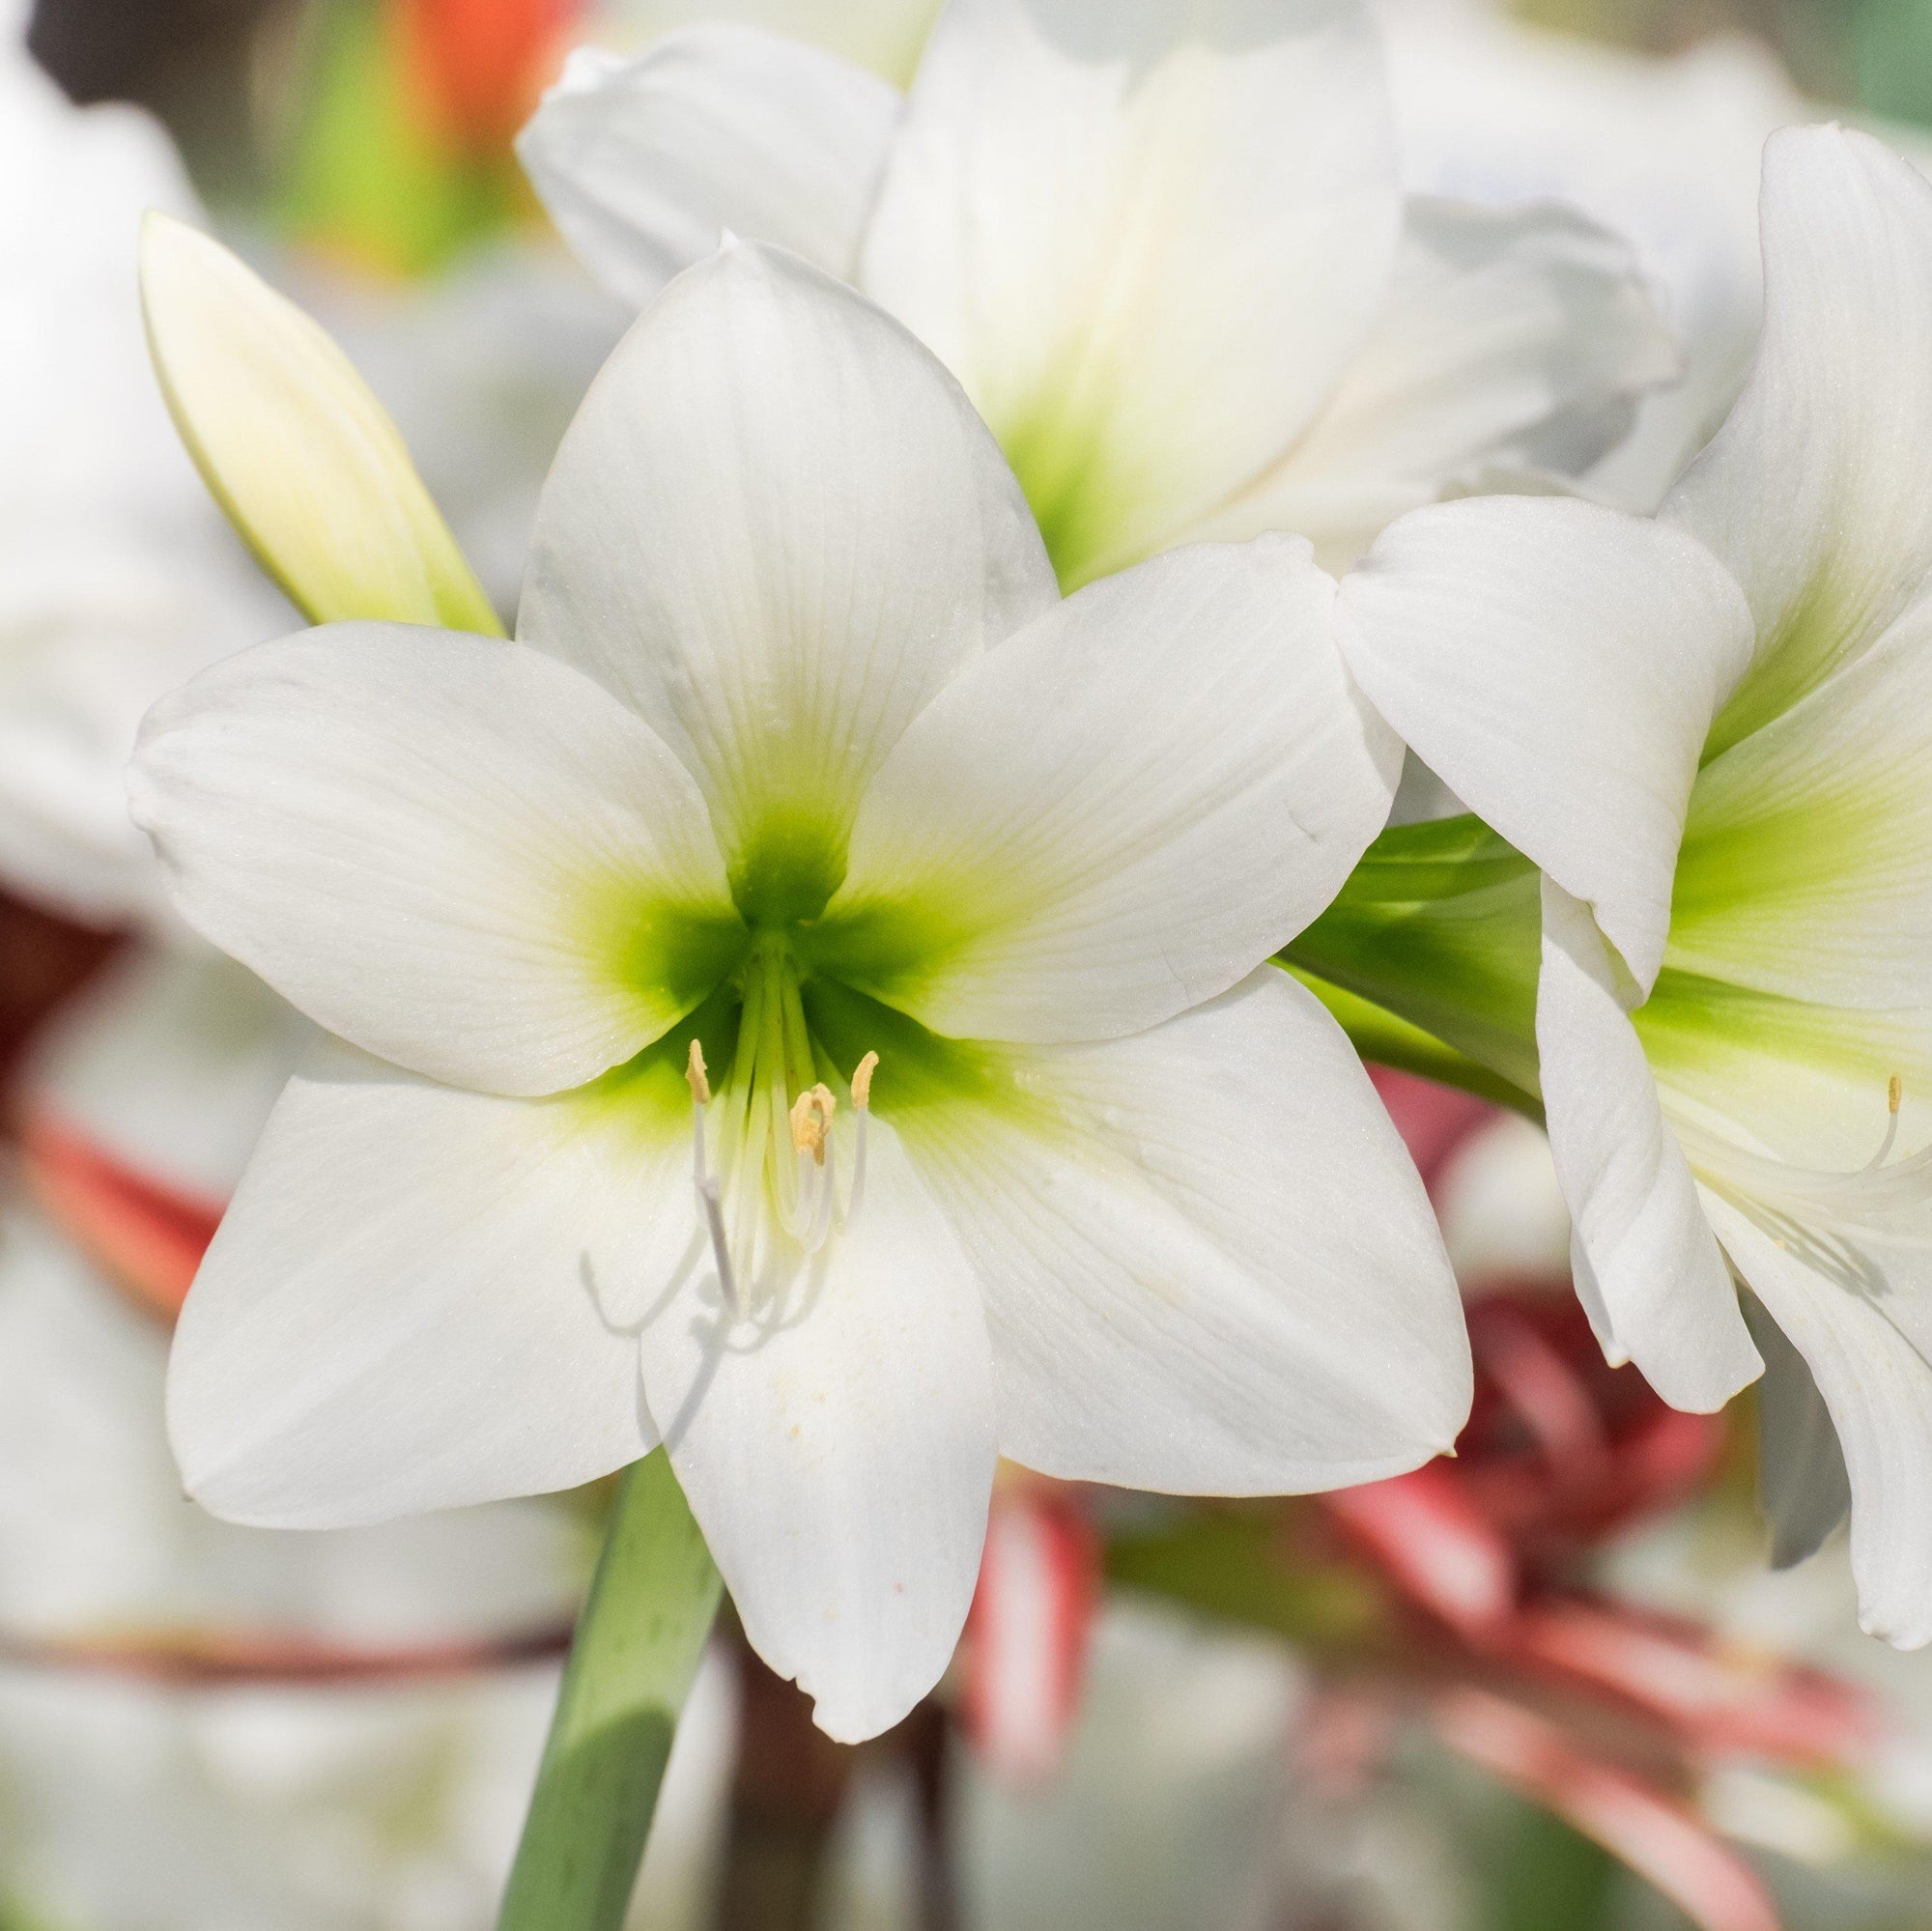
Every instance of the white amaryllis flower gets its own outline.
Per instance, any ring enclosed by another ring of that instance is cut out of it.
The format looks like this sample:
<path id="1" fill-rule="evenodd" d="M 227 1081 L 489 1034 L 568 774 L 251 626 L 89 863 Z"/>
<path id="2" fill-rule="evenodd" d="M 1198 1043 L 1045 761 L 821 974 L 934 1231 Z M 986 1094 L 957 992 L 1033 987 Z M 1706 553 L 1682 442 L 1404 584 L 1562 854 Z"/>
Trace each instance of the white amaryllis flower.
<path id="1" fill-rule="evenodd" d="M 173 1357 L 172 1434 L 192 1491 L 245 1521 L 326 1525 L 579 1483 L 666 1443 L 753 1642 L 844 1738 L 889 1725 L 938 1678 L 972 1595 L 996 1452 L 1065 1477 L 1219 1493 L 1321 1488 L 1411 1466 L 1453 1439 L 1470 1377 L 1454 1289 L 1418 1182 L 1341 1032 L 1266 956 L 1324 903 L 1387 811 L 1397 750 L 1349 687 L 1327 627 L 1333 588 L 1295 541 L 1189 549 L 1063 601 L 1015 479 L 954 382 L 893 321 L 791 257 L 743 244 L 692 270 L 634 327 L 593 387 L 548 481 L 516 644 L 406 626 L 340 624 L 231 658 L 155 710 L 133 789 L 187 918 L 342 1039 L 291 1081 L 188 1299 Z"/>
<path id="2" fill-rule="evenodd" d="M 1555 207 L 1498 212 L 1400 194 L 1378 48 L 1359 0 L 1221 0 L 1204 7 L 1099 9 L 1071 0 L 952 0 L 930 32 L 908 96 L 824 49 L 746 26 L 694 26 L 629 59 L 580 52 L 519 142 L 525 164 L 566 238 L 610 288 L 639 303 L 727 232 L 780 241 L 856 285 L 907 324 L 956 374 L 1014 467 L 1067 589 L 1183 541 L 1290 529 L 1311 537 L 1325 566 L 1344 567 L 1391 518 L 1487 469 L 1586 468 L 1629 427 L 1637 394 L 1672 374 L 1676 359 L 1617 241 Z"/>
<path id="3" fill-rule="evenodd" d="M 1867 135 L 1817 128 L 1774 136 L 1763 180 L 1766 332 L 1749 383 L 1726 424 L 1651 523 L 1580 502 L 1517 499 L 1433 506 L 1393 526 L 1343 590 L 1344 645 L 1366 691 L 1434 770 L 1544 870 L 1538 1042 L 1553 1151 L 1576 1224 L 1576 1270 L 1601 1337 L 1680 1407 L 1715 1409 L 1762 1368 L 1732 1282 L 1735 1269 L 1807 1362 L 1842 1441 L 1854 1502 L 1854 1550 L 1866 1628 L 1904 1646 L 1932 1638 L 1932 852 L 1928 569 L 1932 571 L 1932 186 Z"/>

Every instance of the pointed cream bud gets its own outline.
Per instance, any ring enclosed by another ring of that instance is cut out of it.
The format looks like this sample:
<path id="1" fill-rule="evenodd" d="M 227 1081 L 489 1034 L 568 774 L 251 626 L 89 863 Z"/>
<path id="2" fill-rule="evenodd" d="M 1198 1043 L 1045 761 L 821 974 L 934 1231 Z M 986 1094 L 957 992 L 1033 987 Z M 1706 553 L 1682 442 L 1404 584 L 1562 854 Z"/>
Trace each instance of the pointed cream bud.
<path id="1" fill-rule="evenodd" d="M 700 1107 L 710 1103 L 711 1096 L 706 1065 L 700 1041 L 695 1035 L 691 1040 L 685 1077 L 690 1087 L 695 1104 Z"/>
<path id="2" fill-rule="evenodd" d="M 862 1113 L 867 1110 L 872 1078 L 880 1060 L 877 1051 L 867 1051 L 854 1071 L 851 1083 L 851 1097 L 854 1108 Z"/>
<path id="3" fill-rule="evenodd" d="M 500 636 L 501 625 L 417 472 L 393 422 L 334 342 L 307 315 L 270 289 L 223 246 L 185 224 L 152 211 L 143 225 L 141 285 L 150 348 L 174 421 L 211 490 L 269 573 L 312 622 L 382 618 Z"/>

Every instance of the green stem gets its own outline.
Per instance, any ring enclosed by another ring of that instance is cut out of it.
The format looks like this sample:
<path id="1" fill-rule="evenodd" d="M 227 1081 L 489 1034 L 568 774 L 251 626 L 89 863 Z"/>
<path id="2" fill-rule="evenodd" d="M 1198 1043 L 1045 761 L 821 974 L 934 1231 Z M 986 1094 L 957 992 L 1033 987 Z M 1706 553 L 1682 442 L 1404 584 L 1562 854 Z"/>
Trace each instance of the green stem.
<path id="1" fill-rule="evenodd" d="M 1454 1087 L 1517 1111 L 1542 1126 L 1545 1111 L 1540 1099 L 1484 1065 L 1454 1049 L 1414 1024 L 1292 963 L 1284 966 L 1323 1003 L 1365 1061 L 1413 1073 L 1442 1085 Z"/>
<path id="2" fill-rule="evenodd" d="M 1364 1056 L 1457 1086 L 1539 1117 L 1534 1018 L 1541 948 L 1540 887 L 1536 867 L 1477 820 L 1466 816 L 1389 828 L 1375 840 L 1329 907 L 1285 949 L 1278 959 L 1327 1004 Z"/>
<path id="3" fill-rule="evenodd" d="M 498 1931 L 615 1931 L 624 1917 L 651 1824 L 676 1724 L 718 1608 L 722 1582 L 666 1456 L 661 1450 L 633 1465 L 624 1475 L 585 1608 L 582 1613 L 498 1921 Z"/>

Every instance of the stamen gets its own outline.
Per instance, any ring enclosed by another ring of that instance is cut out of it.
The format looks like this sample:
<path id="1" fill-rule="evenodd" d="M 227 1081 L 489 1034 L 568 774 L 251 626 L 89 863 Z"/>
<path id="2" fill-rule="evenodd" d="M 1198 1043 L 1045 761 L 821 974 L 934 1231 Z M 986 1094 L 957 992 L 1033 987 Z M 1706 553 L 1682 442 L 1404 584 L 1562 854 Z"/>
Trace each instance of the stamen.
<path id="1" fill-rule="evenodd" d="M 1897 1137 L 1903 1093 L 1902 1076 L 1894 1072 L 1890 1077 L 1888 1089 L 1889 1120 L 1880 1148 L 1861 1173 L 1866 1175 L 1874 1174 L 1884 1167 L 1890 1154 Z"/>
<path id="2" fill-rule="evenodd" d="M 820 1168 L 825 1164 L 827 1140 L 837 1098 L 822 1082 L 801 1093 L 791 1109 L 789 1117 L 794 1148 L 802 1153 L 810 1153 Z"/>
<path id="3" fill-rule="evenodd" d="M 796 1158 L 797 1219 L 787 1223 L 808 1253 L 816 1253 L 830 1233 L 836 1188 L 829 1161 L 829 1133 L 837 1098 L 821 1082 L 803 1093 L 790 1110 L 789 1121 Z"/>
<path id="4" fill-rule="evenodd" d="M 692 1037 L 686 1072 L 694 1102 L 694 1184 L 706 1223 L 724 1300 L 734 1317 L 739 1311 L 736 1285 L 725 1235 L 719 1180 L 707 1173 L 705 1110 L 712 1096 L 699 1039 Z"/>
<path id="5" fill-rule="evenodd" d="M 1932 1144 L 1895 1159 L 1904 1093 L 1903 1077 L 1893 1074 L 1887 1084 L 1888 1122 L 1878 1151 L 1861 1168 L 1833 1171 L 1806 1169 L 1750 1150 L 1703 1124 L 1681 1119 L 1673 1122 L 1695 1171 L 1721 1191 L 1765 1205 L 1801 1226 L 1836 1228 L 1857 1234 L 1876 1232 L 1921 1246 L 1932 1245 Z"/>
<path id="6" fill-rule="evenodd" d="M 853 1073 L 851 1084 L 851 1098 L 854 1108 L 862 1113 L 868 1109 L 871 1081 L 879 1062 L 879 1054 L 875 1051 L 867 1051 Z"/>
<path id="7" fill-rule="evenodd" d="M 869 1095 L 873 1074 L 879 1063 L 877 1051 L 867 1051 L 855 1069 L 851 1084 L 851 1096 L 856 1115 L 856 1126 L 853 1179 L 846 1210 L 847 1225 L 855 1218 L 863 1202 L 867 1171 L 867 1127 L 869 1117 Z"/>

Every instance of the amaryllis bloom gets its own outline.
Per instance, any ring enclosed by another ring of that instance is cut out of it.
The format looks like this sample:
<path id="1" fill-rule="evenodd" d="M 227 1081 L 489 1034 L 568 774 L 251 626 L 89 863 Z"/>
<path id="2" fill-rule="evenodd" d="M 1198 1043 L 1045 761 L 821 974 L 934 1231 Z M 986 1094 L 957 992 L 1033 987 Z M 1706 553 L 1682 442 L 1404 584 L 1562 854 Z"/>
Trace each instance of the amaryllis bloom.
<path id="1" fill-rule="evenodd" d="M 1651 523 L 1575 501 L 1518 499 L 1434 506 L 1393 526 L 1344 589 L 1341 621 L 1350 663 L 1376 704 L 1462 798 L 1541 867 L 1543 943 L 1536 1032 L 1553 1154 L 1575 1222 L 1577 1280 L 1604 1344 L 1680 1407 L 1716 1409 L 1763 1367 L 1733 1283 L 1739 1276 L 1808 1365 L 1843 1447 L 1854 1509 L 1853 1547 L 1866 1629 L 1908 1647 L 1932 1638 L 1932 768 L 1926 741 L 1932 450 L 1932 186 L 1869 136 L 1818 128 L 1778 133 L 1767 148 L 1763 199 L 1767 327 L 1751 378 L 1729 420 Z M 1785 1467 L 1772 1496 L 1811 1515 L 1781 1537 L 1792 1553 L 1814 1546 L 1843 1501 L 1830 1426 L 1774 1451 L 1826 1459 L 1806 1481 Z"/>
<path id="2" fill-rule="evenodd" d="M 1210 7 L 1101 9 L 1068 0 L 952 0 L 932 29 L 908 95 L 826 50 L 746 26 L 695 26 L 628 60 L 582 51 L 522 137 L 519 152 L 558 225 L 595 275 L 637 303 L 728 233 L 781 242 L 859 287 L 908 325 L 956 375 L 1012 464 L 1065 588 L 1183 542 L 1288 529 L 1309 536 L 1328 568 L 1346 566 L 1393 516 L 1494 469 L 1577 470 L 1628 429 L 1637 394 L 1673 374 L 1676 359 L 1618 241 L 1556 207 L 1498 212 L 1401 195 L 1373 25 L 1356 0 L 1226 0 Z"/>
<path id="3" fill-rule="evenodd" d="M 349 1522 L 584 1482 L 665 1443 L 759 1653 L 809 1690 L 835 1736 L 864 1737 L 901 1717 L 945 1667 L 973 1592 L 996 1454 L 1068 1478 L 1222 1493 L 1317 1489 L 1413 1466 L 1454 1437 L 1470 1373 L 1455 1292 L 1420 1185 L 1343 1034 L 1267 957 L 1328 899 L 1386 813 L 1398 753 L 1350 687 L 1328 627 L 1334 588 L 1297 541 L 1190 548 L 1064 601 L 1013 475 L 953 380 L 894 321 L 792 257 L 747 243 L 694 269 L 626 336 L 567 436 L 542 502 L 517 642 L 400 625 L 338 623 L 229 659 L 152 713 L 132 787 L 186 918 L 338 1037 L 290 1082 L 185 1307 L 171 1372 L 172 1434 L 191 1491 L 224 1517 L 298 1526 Z"/>

